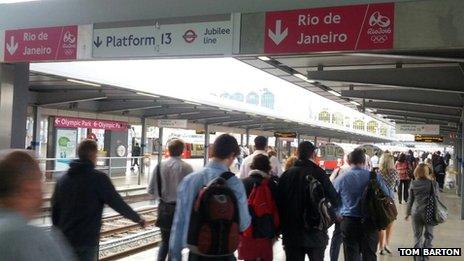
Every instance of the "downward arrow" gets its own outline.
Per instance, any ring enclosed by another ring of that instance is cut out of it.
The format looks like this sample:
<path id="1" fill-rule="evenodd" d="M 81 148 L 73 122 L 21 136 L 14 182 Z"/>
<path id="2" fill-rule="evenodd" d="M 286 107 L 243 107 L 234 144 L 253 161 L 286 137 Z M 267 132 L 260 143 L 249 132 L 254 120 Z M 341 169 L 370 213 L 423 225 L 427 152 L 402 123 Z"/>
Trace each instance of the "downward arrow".
<path id="1" fill-rule="evenodd" d="M 276 45 L 278 45 L 287 37 L 288 33 L 288 28 L 284 28 L 286 29 L 282 32 L 282 21 L 280 20 L 276 20 L 275 34 L 270 28 L 268 31 L 268 35 Z"/>
<path id="2" fill-rule="evenodd" d="M 18 42 L 15 42 L 14 37 L 15 36 L 11 36 L 10 39 L 10 43 L 6 43 L 6 47 L 8 51 L 11 54 L 9 55 L 13 55 L 16 51 L 18 48 Z"/>
<path id="3" fill-rule="evenodd" d="M 101 41 L 99 36 L 98 35 L 96 41 L 94 41 L 94 45 L 98 48 L 100 47 L 103 42 Z"/>

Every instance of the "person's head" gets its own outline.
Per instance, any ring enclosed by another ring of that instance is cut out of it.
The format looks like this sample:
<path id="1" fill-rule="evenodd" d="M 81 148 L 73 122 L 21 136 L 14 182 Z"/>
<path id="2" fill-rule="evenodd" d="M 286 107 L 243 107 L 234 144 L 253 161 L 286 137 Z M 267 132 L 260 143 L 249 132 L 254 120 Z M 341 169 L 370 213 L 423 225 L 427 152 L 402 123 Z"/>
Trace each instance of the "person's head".
<path id="1" fill-rule="evenodd" d="M 385 151 L 380 158 L 379 163 L 379 170 L 384 173 L 388 172 L 387 171 L 395 169 L 395 167 L 394 158 L 390 152 L 386 151 Z"/>
<path id="2" fill-rule="evenodd" d="M 427 164 L 421 163 L 420 162 L 414 171 L 414 177 L 417 179 L 427 179 L 431 180 L 432 178 L 430 175 L 430 170 Z"/>
<path id="3" fill-rule="evenodd" d="M 408 150 L 408 154 L 411 155 L 413 155 L 414 154 L 412 150 Z"/>
<path id="4" fill-rule="evenodd" d="M 401 153 L 398 158 L 398 161 L 402 163 L 406 161 L 406 155 L 403 153 Z"/>
<path id="5" fill-rule="evenodd" d="M 294 166 L 295 163 L 298 159 L 299 158 L 295 156 L 291 156 L 288 158 L 287 159 L 285 163 L 284 169 L 285 171 L 289 169 Z"/>
<path id="6" fill-rule="evenodd" d="M 436 153 L 437 155 L 441 155 L 441 151 L 437 151 Z"/>
<path id="7" fill-rule="evenodd" d="M 277 152 L 274 150 L 268 150 L 267 154 L 268 154 L 269 157 L 273 157 L 271 156 L 277 157 Z"/>
<path id="8" fill-rule="evenodd" d="M 216 138 L 216 139 L 213 145 L 212 152 L 212 157 L 217 160 L 222 161 L 228 166 L 230 167 L 233 163 L 235 159 L 240 153 L 240 148 L 239 148 L 237 140 L 232 136 L 228 134 L 223 134 Z"/>
<path id="9" fill-rule="evenodd" d="M 43 194 L 42 187 L 42 175 L 38 164 L 32 156 L 26 152 L 22 151 L 14 151 L 7 154 L 0 159 L 0 206 L 11 209 L 19 213 L 28 219 L 32 218 L 39 212 L 42 205 L 42 198 Z"/>
<path id="10" fill-rule="evenodd" d="M 77 153 L 80 160 L 85 161 L 89 161 L 96 165 L 97 161 L 98 150 L 98 146 L 97 143 L 93 140 L 88 139 L 83 141 L 79 144 Z"/>
<path id="11" fill-rule="evenodd" d="M 250 166 L 251 169 L 254 170 L 259 170 L 269 174 L 272 168 L 270 162 L 269 157 L 265 155 L 261 154 L 257 154 L 259 155 L 254 156 L 253 160 Z"/>
<path id="12" fill-rule="evenodd" d="M 134 144 L 137 146 L 139 146 L 139 143 Z"/>
<path id="13" fill-rule="evenodd" d="M 311 142 L 307 141 L 302 141 L 298 146 L 297 152 L 299 161 L 300 160 L 303 160 L 314 159 L 316 155 L 315 154 L 316 147 Z"/>
<path id="14" fill-rule="evenodd" d="M 357 148 L 350 153 L 348 157 L 348 161 L 350 162 L 350 165 L 354 165 L 359 167 L 363 167 L 366 161 L 366 159 L 365 154 L 363 149 Z"/>
<path id="15" fill-rule="evenodd" d="M 183 141 L 179 139 L 174 139 L 168 142 L 168 147 L 169 155 L 172 157 L 180 157 L 182 154 L 185 146 Z"/>
<path id="16" fill-rule="evenodd" d="M 266 137 L 262 136 L 258 136 L 254 139 L 255 149 L 258 150 L 265 150 L 268 144 L 268 141 Z"/>

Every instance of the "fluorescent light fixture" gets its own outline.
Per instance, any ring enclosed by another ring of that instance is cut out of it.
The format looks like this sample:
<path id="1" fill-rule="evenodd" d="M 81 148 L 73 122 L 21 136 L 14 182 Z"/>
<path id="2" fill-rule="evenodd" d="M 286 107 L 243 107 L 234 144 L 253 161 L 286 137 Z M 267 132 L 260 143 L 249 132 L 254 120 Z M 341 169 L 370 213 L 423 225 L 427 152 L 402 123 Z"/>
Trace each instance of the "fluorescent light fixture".
<path id="1" fill-rule="evenodd" d="M 258 56 L 258 60 L 259 59 L 263 61 L 267 61 L 271 60 L 269 57 L 265 56 Z"/>
<path id="2" fill-rule="evenodd" d="M 381 114 L 377 114 L 378 117 L 385 117 Z"/>
<path id="3" fill-rule="evenodd" d="M 342 96 L 341 95 L 340 93 L 333 90 L 328 90 L 328 92 L 338 97 Z"/>
<path id="4" fill-rule="evenodd" d="M 92 86 L 98 87 L 102 87 L 100 86 L 102 85 L 98 84 L 85 81 L 78 80 L 74 79 L 67 79 L 68 82 L 71 82 L 81 84 Z"/>
<path id="5" fill-rule="evenodd" d="M 218 109 L 224 111 L 233 112 L 233 110 L 231 109 L 221 107 L 217 107 L 220 108 Z"/>
<path id="6" fill-rule="evenodd" d="M 288 120 L 284 120 L 284 122 L 291 123 L 293 121 Z"/>
<path id="7" fill-rule="evenodd" d="M 198 106 L 202 104 L 194 102 L 189 101 L 185 101 L 184 99 L 184 103 L 185 103 Z"/>
<path id="8" fill-rule="evenodd" d="M 308 79 L 306 81 L 309 83 L 313 84 L 317 82 L 316 81 Z"/>
<path id="9" fill-rule="evenodd" d="M 272 117 L 266 117 L 271 120 L 276 120 L 276 118 Z"/>
<path id="10" fill-rule="evenodd" d="M 148 97 L 159 98 L 160 96 L 152 94 L 140 92 L 136 92 L 137 95 L 148 96 Z"/>
<path id="11" fill-rule="evenodd" d="M 257 116 L 255 113 L 247 112 L 246 111 L 246 115 L 255 116 Z"/>
<path id="12" fill-rule="evenodd" d="M 16 3 L 31 2 L 36 2 L 41 0 L 0 0 L 0 4 L 7 4 Z"/>
<path id="13" fill-rule="evenodd" d="M 299 73 L 294 73 L 293 76 L 294 76 L 301 79 L 305 81 L 309 80 L 308 79 L 307 77 Z"/>
<path id="14" fill-rule="evenodd" d="M 350 103 L 357 106 L 361 106 L 362 105 L 358 102 L 354 101 L 350 101 Z"/>
<path id="15" fill-rule="evenodd" d="M 369 108 L 366 108 L 366 112 L 367 111 L 371 113 L 375 111 Z"/>

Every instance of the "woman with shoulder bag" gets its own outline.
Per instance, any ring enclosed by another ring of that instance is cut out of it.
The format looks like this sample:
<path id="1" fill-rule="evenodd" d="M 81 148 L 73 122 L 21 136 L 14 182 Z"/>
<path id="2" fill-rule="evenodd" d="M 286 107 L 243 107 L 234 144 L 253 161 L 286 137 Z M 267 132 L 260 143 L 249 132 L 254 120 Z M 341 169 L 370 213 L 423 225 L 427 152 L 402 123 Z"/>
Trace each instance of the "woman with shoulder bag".
<path id="1" fill-rule="evenodd" d="M 395 167 L 398 173 L 400 182 L 399 184 L 398 191 L 398 196 L 399 204 L 402 204 L 402 199 L 406 202 L 408 201 L 409 193 L 409 187 L 411 179 L 408 173 L 411 167 L 409 163 L 406 159 L 406 155 L 403 153 L 401 153 L 395 165 Z"/>
<path id="2" fill-rule="evenodd" d="M 412 219 L 412 225 L 415 242 L 414 248 L 432 248 L 433 232 L 433 227 L 439 223 L 444 222 L 444 219 L 438 221 L 435 215 L 440 214 L 439 211 L 446 211 L 446 209 L 439 200 L 438 184 L 430 175 L 428 166 L 421 162 L 414 171 L 415 180 L 411 182 L 410 193 L 410 199 L 408 203 L 406 220 L 408 220 L 411 215 Z M 415 258 L 415 260 L 428 260 L 428 257 L 420 256 Z"/>

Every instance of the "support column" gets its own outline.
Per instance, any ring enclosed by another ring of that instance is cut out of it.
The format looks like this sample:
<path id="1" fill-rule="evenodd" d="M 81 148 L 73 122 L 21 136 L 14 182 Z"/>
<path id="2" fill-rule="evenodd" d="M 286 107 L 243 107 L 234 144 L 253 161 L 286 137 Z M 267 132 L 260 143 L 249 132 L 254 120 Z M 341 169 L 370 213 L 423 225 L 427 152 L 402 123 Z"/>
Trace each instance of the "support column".
<path id="1" fill-rule="evenodd" d="M 246 145 L 247 147 L 251 144 L 249 144 L 250 137 L 249 130 L 247 127 L 246 132 Z"/>
<path id="2" fill-rule="evenodd" d="M 314 141 L 314 146 L 318 147 L 317 142 L 317 136 L 315 136 Z"/>
<path id="3" fill-rule="evenodd" d="M 244 134 L 240 134 L 240 145 L 243 146 L 244 144 Z"/>
<path id="4" fill-rule="evenodd" d="M 160 164 L 162 160 L 163 154 L 163 127 L 159 127 L 158 144 L 157 143 L 158 148 L 157 150 L 158 152 L 157 163 Z"/>
<path id="5" fill-rule="evenodd" d="M 26 133 L 27 107 L 30 101 L 29 82 L 29 64 L 25 63 L 21 63 L 17 64 L 0 64 L 0 117 L 2 121 L 0 125 L 0 149 L 18 148 L 23 149 L 26 147 L 25 141 Z"/>
<path id="6" fill-rule="evenodd" d="M 38 106 L 33 106 L 33 122 L 34 120 L 33 127 L 33 134 L 31 144 L 32 150 L 34 150 L 35 154 L 36 157 L 40 157 L 40 127 L 42 116 L 42 109 Z"/>
<path id="7" fill-rule="evenodd" d="M 299 133 L 297 135 L 297 146 L 301 141 L 301 137 Z"/>
<path id="8" fill-rule="evenodd" d="M 140 147 L 141 145 L 141 156 L 144 157 L 144 156 L 146 152 L 147 142 L 147 137 L 146 139 L 147 133 L 147 122 L 145 117 L 142 117 L 141 121 L 142 125 L 141 142 Z M 144 159 L 143 157 L 142 159 L 140 159 L 141 171 L 142 175 L 145 171 L 145 168 Z"/>
<path id="9" fill-rule="evenodd" d="M 463 174 L 464 176 L 464 169 L 463 171 L 464 166 L 463 162 L 464 154 L 464 137 L 463 139 L 464 133 L 464 122 L 461 116 L 461 128 L 459 134 L 460 140 L 459 142 L 461 146 L 460 147 L 460 155 L 461 159 L 459 163 L 460 163 L 459 167 L 461 170 L 461 180 L 461 184 L 459 184 L 459 185 L 461 189 L 461 193 L 460 197 L 461 201 L 461 220 L 464 220 L 464 181 L 463 183 L 464 179 Z"/>
<path id="10" fill-rule="evenodd" d="M 462 193 L 461 188 L 462 179 L 461 176 L 461 160 L 462 162 L 461 153 L 461 134 L 460 127 L 457 132 L 456 139 L 456 141 L 454 145 L 454 167 L 456 171 L 456 192 L 459 197 Z"/>
<path id="11" fill-rule="evenodd" d="M 204 148 L 204 164 L 205 166 L 208 162 L 209 158 L 209 146 L 210 140 L 209 127 L 206 123 L 204 126 L 205 133 Z"/>

